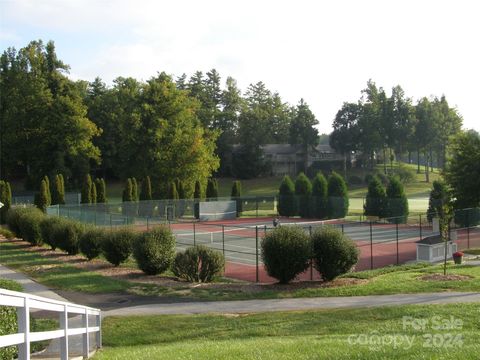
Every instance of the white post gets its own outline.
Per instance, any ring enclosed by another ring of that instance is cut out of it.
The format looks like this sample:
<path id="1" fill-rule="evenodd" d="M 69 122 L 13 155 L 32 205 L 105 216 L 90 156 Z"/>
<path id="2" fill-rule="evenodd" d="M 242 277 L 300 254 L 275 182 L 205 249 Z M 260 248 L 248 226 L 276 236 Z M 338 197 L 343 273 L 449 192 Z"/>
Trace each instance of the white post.
<path id="1" fill-rule="evenodd" d="M 88 329 L 89 325 L 88 320 L 88 309 L 85 309 L 85 313 L 83 316 L 83 325 L 85 329 L 85 333 L 83 335 L 83 354 L 84 358 L 88 358 L 89 356 L 89 346 L 90 348 L 89 339 L 89 334 Z"/>
<path id="2" fill-rule="evenodd" d="M 63 360 L 68 360 L 68 351 L 69 353 L 68 346 L 68 317 L 67 304 L 65 304 L 63 313 L 60 313 L 60 328 L 65 331 L 64 332 L 64 336 L 60 339 L 60 358 Z"/>
<path id="3" fill-rule="evenodd" d="M 102 346 L 102 340 L 101 325 L 102 321 L 101 314 L 100 312 L 97 316 L 97 326 L 99 327 L 99 331 L 96 332 L 96 344 L 97 348 L 101 348 Z"/>
<path id="4" fill-rule="evenodd" d="M 24 333 L 24 343 L 18 345 L 18 359 L 23 360 L 30 360 L 30 347 L 29 332 L 30 328 L 29 309 L 29 300 L 27 296 L 25 296 L 24 301 L 24 306 L 17 309 L 18 325 L 18 330 L 20 333 Z"/>

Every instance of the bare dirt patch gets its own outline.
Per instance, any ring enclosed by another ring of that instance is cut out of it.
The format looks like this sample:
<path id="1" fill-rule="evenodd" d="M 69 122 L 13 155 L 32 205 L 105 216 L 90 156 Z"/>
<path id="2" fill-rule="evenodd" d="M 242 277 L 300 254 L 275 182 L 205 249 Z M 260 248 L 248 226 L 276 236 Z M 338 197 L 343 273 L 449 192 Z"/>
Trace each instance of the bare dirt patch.
<path id="1" fill-rule="evenodd" d="M 419 277 L 420 280 L 427 281 L 463 281 L 472 279 L 472 277 L 467 275 L 461 275 L 449 274 L 445 275 L 441 274 L 429 274 Z"/>

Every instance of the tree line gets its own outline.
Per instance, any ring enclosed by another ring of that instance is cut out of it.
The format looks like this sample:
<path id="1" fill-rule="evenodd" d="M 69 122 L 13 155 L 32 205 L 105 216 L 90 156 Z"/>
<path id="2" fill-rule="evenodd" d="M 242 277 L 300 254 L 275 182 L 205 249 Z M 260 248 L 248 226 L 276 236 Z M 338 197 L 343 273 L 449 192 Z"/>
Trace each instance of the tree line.
<path id="1" fill-rule="evenodd" d="M 412 154 L 416 153 L 417 169 L 420 173 L 420 155 L 424 157 L 426 180 L 429 181 L 429 169 L 435 160 L 439 167 L 444 168 L 447 156 L 447 147 L 452 137 L 460 132 L 463 120 L 457 109 L 450 107 L 445 96 L 429 98 L 424 97 L 415 104 L 406 95 L 400 86 L 393 86 L 390 97 L 382 87 L 379 88 L 371 79 L 362 93 L 362 97 L 355 103 L 346 101 L 336 115 L 333 124 L 333 131 L 330 136 L 330 143 L 333 148 L 344 155 L 346 159 L 354 152 L 360 152 L 364 163 L 373 165 L 378 158 L 383 158 L 385 167 L 388 161 L 408 153 L 408 161 L 412 162 Z"/>

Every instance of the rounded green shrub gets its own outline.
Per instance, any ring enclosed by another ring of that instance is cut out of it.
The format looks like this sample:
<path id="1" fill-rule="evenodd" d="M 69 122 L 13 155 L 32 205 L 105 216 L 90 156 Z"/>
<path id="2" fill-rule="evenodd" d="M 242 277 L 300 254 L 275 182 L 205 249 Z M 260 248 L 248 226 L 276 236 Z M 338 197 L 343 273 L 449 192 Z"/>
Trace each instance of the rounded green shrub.
<path id="1" fill-rule="evenodd" d="M 70 255 L 77 255 L 80 251 L 79 245 L 80 239 L 84 231 L 84 225 L 78 222 L 69 220 L 64 220 L 58 224 L 55 230 L 55 240 L 57 247 L 66 252 Z"/>
<path id="2" fill-rule="evenodd" d="M 333 280 L 334 278 L 351 270 L 354 265 L 358 262 L 359 251 L 354 242 L 338 230 L 330 227 L 323 227 L 314 231 L 312 235 L 313 249 L 313 254 L 314 266 L 321 274 L 323 279 L 327 281 Z"/>
<path id="3" fill-rule="evenodd" d="M 127 228 L 123 228 L 123 229 L 111 231 L 106 232 L 104 238 L 102 242 L 102 252 L 108 262 L 109 262 L 115 266 L 117 266 L 126 261 L 132 253 L 133 245 L 135 241 L 138 236 L 135 232 Z"/>
<path id="4" fill-rule="evenodd" d="M 105 230 L 101 228 L 91 226 L 85 229 L 85 230 L 79 240 L 79 246 L 81 253 L 85 255 L 89 261 L 98 257 L 102 251 L 102 242 L 105 236 Z"/>
<path id="5" fill-rule="evenodd" d="M 184 252 L 178 252 L 172 266 L 173 273 L 178 277 L 191 282 L 208 282 L 212 281 L 214 277 L 222 274 L 225 266 L 225 260 L 224 255 L 220 252 L 202 245 L 187 248 Z"/>
<path id="6" fill-rule="evenodd" d="M 21 213 L 19 220 L 19 225 L 21 237 L 26 241 L 33 245 L 42 245 L 43 241 L 40 225 L 43 220 L 45 216 L 40 210 L 32 208 L 28 208 L 29 210 Z"/>
<path id="7" fill-rule="evenodd" d="M 48 245 L 54 250 L 58 247 L 57 239 L 61 239 L 62 233 L 57 236 L 57 232 L 61 230 L 60 227 L 68 220 L 53 216 L 46 216 L 40 224 L 40 228 L 42 235 L 43 241 Z"/>
<path id="8" fill-rule="evenodd" d="M 35 208 L 31 207 L 14 207 L 9 209 L 7 213 L 6 220 L 7 226 L 8 224 L 9 229 L 15 233 L 17 237 L 21 237 L 20 224 L 20 217 L 25 213 L 32 212 L 30 211 L 35 211 Z"/>
<path id="9" fill-rule="evenodd" d="M 404 190 L 403 184 L 396 177 L 392 177 L 387 187 L 386 192 L 386 217 L 388 217 L 388 221 L 392 223 L 406 223 L 409 212 L 408 200 Z"/>
<path id="10" fill-rule="evenodd" d="M 140 269 L 146 274 L 151 275 L 162 273 L 168 269 L 173 263 L 175 256 L 176 239 L 170 229 L 164 226 L 160 226 L 142 234 L 134 248 L 134 256 Z"/>
<path id="11" fill-rule="evenodd" d="M 299 274 L 305 271 L 308 267 L 311 253 L 309 237 L 301 227 L 291 226 L 281 226 L 276 228 L 272 231 L 266 234 L 261 243 L 262 255 L 262 259 L 268 274 L 272 277 L 278 279 L 280 283 L 287 283 L 295 278 Z"/>

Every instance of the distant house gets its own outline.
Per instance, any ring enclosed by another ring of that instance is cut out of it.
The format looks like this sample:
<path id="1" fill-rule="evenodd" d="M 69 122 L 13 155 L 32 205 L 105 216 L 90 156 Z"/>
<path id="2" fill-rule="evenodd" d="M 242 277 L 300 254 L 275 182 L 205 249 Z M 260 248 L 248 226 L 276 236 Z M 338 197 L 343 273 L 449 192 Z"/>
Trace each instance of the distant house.
<path id="1" fill-rule="evenodd" d="M 318 145 L 308 153 L 307 169 L 304 169 L 304 150 L 299 146 L 287 144 L 266 144 L 261 147 L 264 154 L 264 158 L 269 165 L 271 175 L 288 175 L 295 176 L 301 171 L 321 170 L 341 169 L 343 162 L 343 156 L 328 145 Z M 232 150 L 233 156 L 240 149 L 240 145 L 234 145 Z"/>

